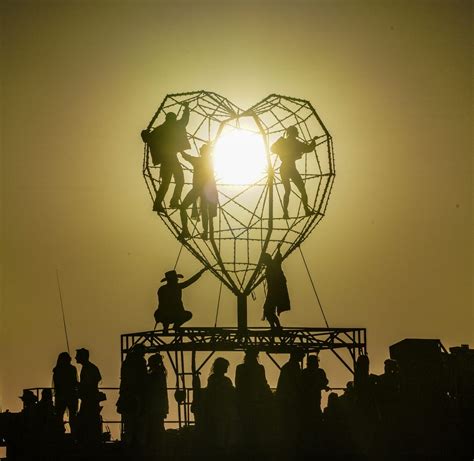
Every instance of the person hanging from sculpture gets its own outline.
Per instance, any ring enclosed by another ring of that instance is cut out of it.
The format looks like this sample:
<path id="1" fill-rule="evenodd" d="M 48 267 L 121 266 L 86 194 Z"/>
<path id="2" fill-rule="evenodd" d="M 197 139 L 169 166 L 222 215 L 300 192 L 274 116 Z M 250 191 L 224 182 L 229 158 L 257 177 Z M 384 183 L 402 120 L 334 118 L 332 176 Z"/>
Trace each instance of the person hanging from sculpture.
<path id="1" fill-rule="evenodd" d="M 301 158 L 303 154 L 311 152 L 316 147 L 316 139 L 319 137 L 314 137 L 310 143 L 303 142 L 298 139 L 298 130 L 296 126 L 291 126 L 286 129 L 286 137 L 280 137 L 271 147 L 271 151 L 279 156 L 281 161 L 280 172 L 281 180 L 284 188 L 283 205 L 283 218 L 288 220 L 289 216 L 288 211 L 289 199 L 291 188 L 290 179 L 294 183 L 301 195 L 301 199 L 305 212 L 307 216 L 313 214 L 313 210 L 308 206 L 308 198 L 304 182 L 296 166 L 295 162 Z"/>
<path id="2" fill-rule="evenodd" d="M 211 155 L 212 151 L 212 144 L 203 144 L 200 149 L 200 157 L 194 157 L 182 152 L 181 154 L 185 160 L 193 165 L 193 179 L 192 188 L 187 194 L 183 200 L 180 209 L 182 227 L 181 238 L 191 238 L 187 225 L 187 208 L 194 203 L 199 197 L 200 203 L 200 209 L 202 218 L 203 232 L 200 234 L 202 239 L 207 240 L 209 235 L 209 224 L 217 214 L 217 203 L 218 197 Z"/>
<path id="3" fill-rule="evenodd" d="M 185 282 L 178 283 L 178 279 L 184 277 L 180 274 L 177 274 L 174 269 L 165 273 L 165 277 L 160 282 L 167 282 L 158 289 L 158 307 L 154 314 L 156 324 L 163 323 L 163 333 L 168 333 L 169 327 L 172 323 L 175 330 L 179 329 L 181 325 L 188 321 L 192 318 L 192 313 L 184 308 L 182 300 L 182 290 L 197 281 L 200 277 L 207 269 L 205 268 L 198 272 Z"/>
<path id="4" fill-rule="evenodd" d="M 268 321 L 272 330 L 281 330 L 281 325 L 278 317 L 282 312 L 290 310 L 291 306 L 289 296 L 286 279 L 281 266 L 283 259 L 279 247 L 273 259 L 269 253 L 263 253 L 261 257 L 261 262 L 265 267 L 265 278 L 267 286 L 267 293 L 265 302 L 263 308 L 263 319 Z"/>
<path id="5" fill-rule="evenodd" d="M 183 152 L 191 147 L 187 137 L 186 128 L 189 121 L 190 112 L 188 102 L 183 103 L 184 109 L 183 114 L 179 120 L 175 112 L 167 112 L 165 120 L 162 124 L 150 131 L 143 130 L 141 134 L 142 138 L 149 147 L 153 164 L 156 165 L 160 164 L 160 176 L 161 182 L 157 192 L 153 207 L 153 211 L 160 213 L 164 213 L 163 201 L 168 190 L 172 176 L 176 185 L 170 202 L 170 208 L 179 208 L 179 202 L 184 184 L 184 176 L 182 167 L 177 157 L 178 152 Z"/>

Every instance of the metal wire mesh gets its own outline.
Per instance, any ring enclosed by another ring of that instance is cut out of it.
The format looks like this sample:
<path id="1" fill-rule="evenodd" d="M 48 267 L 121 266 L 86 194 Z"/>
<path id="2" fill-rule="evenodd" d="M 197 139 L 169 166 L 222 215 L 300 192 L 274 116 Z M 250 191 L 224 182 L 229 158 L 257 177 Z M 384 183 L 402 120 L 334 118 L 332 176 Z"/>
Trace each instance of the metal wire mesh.
<path id="1" fill-rule="evenodd" d="M 201 239 L 202 223 L 193 218 L 191 207 L 186 211 L 190 228 L 191 238 L 181 240 L 184 246 L 233 292 L 248 294 L 262 281 L 262 272 L 259 260 L 262 252 L 274 253 L 279 246 L 284 258 L 301 245 L 325 214 L 335 174 L 332 138 L 313 107 L 308 101 L 272 94 L 245 111 L 218 94 L 205 91 L 192 92 L 167 95 L 148 125 L 148 130 L 163 123 L 168 112 L 174 112 L 180 118 L 185 103 L 189 104 L 190 116 L 186 129 L 188 139 L 191 147 L 186 153 L 197 157 L 203 143 L 215 143 L 230 131 L 244 130 L 260 137 L 263 142 L 268 170 L 250 183 L 227 183 L 217 177 L 218 203 L 217 216 L 213 219 L 209 239 Z M 307 216 L 298 189 L 292 184 L 288 208 L 288 218 L 284 218 L 283 194 L 284 189 L 280 174 L 281 159 L 271 151 L 271 147 L 286 131 L 289 126 L 297 126 L 300 140 L 308 143 L 317 136 L 316 146 L 312 151 L 303 155 L 296 165 L 304 184 L 312 213 Z M 160 183 L 160 165 L 153 166 L 149 148 L 145 143 L 143 173 L 151 198 L 155 199 Z M 166 208 L 159 216 L 176 238 L 180 238 L 182 226 L 179 209 Z M 192 187 L 192 168 L 179 157 L 184 173 L 185 184 L 182 194 L 182 199 Z M 175 186 L 172 179 L 168 195 Z M 165 208 L 169 197 L 165 197 Z"/>

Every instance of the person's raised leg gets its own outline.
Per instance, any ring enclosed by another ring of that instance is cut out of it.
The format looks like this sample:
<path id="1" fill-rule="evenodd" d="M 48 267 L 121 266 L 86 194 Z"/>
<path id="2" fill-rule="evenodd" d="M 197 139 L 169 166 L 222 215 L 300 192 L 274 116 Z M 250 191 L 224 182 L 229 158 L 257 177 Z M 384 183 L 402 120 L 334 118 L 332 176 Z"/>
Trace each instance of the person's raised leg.
<path id="1" fill-rule="evenodd" d="M 299 191 L 301 195 L 301 199 L 305 212 L 307 216 L 311 214 L 312 214 L 312 212 L 308 205 L 308 199 L 304 183 L 299 173 L 296 168 L 291 177 L 295 185 Z"/>
<path id="2" fill-rule="evenodd" d="M 160 213 L 165 211 L 162 203 L 167 192 L 170 184 L 172 173 L 171 165 L 167 162 L 162 162 L 160 170 L 160 176 L 161 182 L 157 192 L 157 194 L 154 202 L 153 211 L 156 211 Z"/>
<path id="3" fill-rule="evenodd" d="M 208 239 L 209 217 L 209 211 L 208 209 L 209 205 L 205 197 L 201 196 L 201 210 L 202 220 L 203 232 L 201 233 L 201 237 L 204 241 Z"/>
<path id="4" fill-rule="evenodd" d="M 179 208 L 179 201 L 181 197 L 182 190 L 184 186 L 184 175 L 182 167 L 177 157 L 173 159 L 172 168 L 172 173 L 175 182 L 175 186 L 173 194 L 170 203 L 170 207 L 175 209 Z"/>
<path id="5" fill-rule="evenodd" d="M 289 198 L 291 190 L 291 186 L 289 176 L 287 170 L 287 169 L 282 166 L 280 169 L 281 180 L 284 188 L 283 205 L 282 203 L 283 209 L 283 216 L 284 220 L 289 218 L 288 212 Z"/>
<path id="6" fill-rule="evenodd" d="M 182 238 L 191 238 L 187 224 L 188 220 L 187 213 L 187 209 L 196 199 L 198 195 L 198 191 L 193 187 L 187 194 L 184 199 L 180 207 L 180 214 L 182 226 L 182 230 L 180 236 Z"/>
<path id="7" fill-rule="evenodd" d="M 176 330 L 180 328 L 184 323 L 188 321 L 192 318 L 192 314 L 190 311 L 184 310 L 183 312 L 178 315 L 174 323 L 174 329 Z"/>

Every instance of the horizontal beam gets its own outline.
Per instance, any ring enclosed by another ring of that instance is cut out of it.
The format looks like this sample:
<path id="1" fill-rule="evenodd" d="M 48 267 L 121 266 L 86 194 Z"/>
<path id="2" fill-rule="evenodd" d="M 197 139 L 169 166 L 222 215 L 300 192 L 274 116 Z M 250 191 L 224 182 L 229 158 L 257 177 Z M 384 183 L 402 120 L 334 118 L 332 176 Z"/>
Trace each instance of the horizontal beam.
<path id="1" fill-rule="evenodd" d="M 139 343 L 144 345 L 148 353 L 163 351 L 239 351 L 252 347 L 258 347 L 259 350 L 272 353 L 288 353 L 295 349 L 299 349 L 306 352 L 316 352 L 322 350 L 345 349 L 366 350 L 366 328 L 285 328 L 277 335 L 267 328 L 249 328 L 243 332 L 233 327 L 208 328 L 198 327 L 195 328 L 183 328 L 176 332 L 166 333 L 160 330 L 125 334 L 121 336 L 122 342 L 122 355 L 126 353 L 133 345 Z"/>

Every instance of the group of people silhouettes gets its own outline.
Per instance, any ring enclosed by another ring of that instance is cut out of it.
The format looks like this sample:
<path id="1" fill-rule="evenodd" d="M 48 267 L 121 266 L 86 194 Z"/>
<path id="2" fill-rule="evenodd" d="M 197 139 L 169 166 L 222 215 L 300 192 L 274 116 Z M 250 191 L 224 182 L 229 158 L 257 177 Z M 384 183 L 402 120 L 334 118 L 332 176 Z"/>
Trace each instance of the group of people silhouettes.
<path id="1" fill-rule="evenodd" d="M 57 362 L 53 370 L 52 382 L 53 388 L 42 388 L 40 400 L 33 390 L 25 389 L 21 397 L 23 408 L 19 414 L 11 415 L 16 417 L 11 420 L 9 446 L 11 459 L 32 459 L 33 454 L 47 456 L 42 450 L 57 446 L 64 439 L 65 429 L 64 419 L 66 414 L 70 429 L 70 436 L 74 444 L 90 447 L 99 444 L 102 440 L 101 402 L 106 399 L 106 395 L 99 390 L 99 383 L 102 379 L 99 369 L 89 359 L 89 350 L 82 348 L 76 351 L 75 361 L 82 367 L 79 376 L 76 368 L 71 362 L 71 357 L 68 352 L 62 352 L 58 355 Z"/>
<path id="2" fill-rule="evenodd" d="M 82 348 L 76 351 L 75 361 L 82 366 L 78 380 L 76 367 L 72 365 L 69 353 L 63 352 L 59 354 L 56 365 L 53 370 L 53 386 L 55 390 L 55 414 L 62 423 L 66 409 L 68 413 L 71 432 L 80 442 L 96 442 L 100 440 L 101 434 L 101 401 L 105 400 L 105 394 L 99 391 L 99 384 L 102 378 L 98 367 L 89 360 L 89 350 Z"/>
<path id="3" fill-rule="evenodd" d="M 234 381 L 229 376 L 230 362 L 224 357 L 217 357 L 211 367 L 206 386 L 202 386 L 199 372 L 193 372 L 192 393 L 187 394 L 196 426 L 178 431 L 166 431 L 165 426 L 171 395 L 167 385 L 167 371 L 160 353 L 149 353 L 141 343 L 131 347 L 122 363 L 117 411 L 122 415 L 123 431 L 120 453 L 148 459 L 322 459 L 355 459 L 408 459 L 418 455 L 426 459 L 463 459 L 456 455 L 472 453 L 474 446 L 472 442 L 474 397 L 468 387 L 461 392 L 448 381 L 434 382 L 431 376 L 427 376 L 419 389 L 415 381 L 409 381 L 396 360 L 386 359 L 382 375 L 371 374 L 368 355 L 360 355 L 356 361 L 353 380 L 348 383 L 342 393 L 330 389 L 326 373 L 320 368 L 318 355 L 306 355 L 303 350 L 293 350 L 288 361 L 281 367 L 276 388 L 270 388 L 257 348 L 248 347 L 242 363 L 236 366 Z M 100 405 L 104 397 L 98 388 L 101 373 L 89 360 L 87 350 L 78 349 L 75 360 L 83 367 L 79 377 L 68 353 L 62 351 L 53 370 L 53 388 L 43 388 L 40 400 L 32 390 L 24 390 L 21 398 L 24 407 L 20 413 L 0 413 L 0 442 L 7 440 L 8 460 L 53 459 L 64 450 L 76 455 L 78 447 L 84 447 L 89 454 L 102 447 Z M 72 434 L 65 435 L 64 419 L 67 411 Z M 174 400 L 184 402 L 184 388 L 174 392 Z M 329 391 L 326 407 L 322 411 L 322 394 Z"/>
<path id="4" fill-rule="evenodd" d="M 197 203 L 199 199 L 203 230 L 199 236 L 206 241 L 212 233 L 212 219 L 217 215 L 218 195 L 212 160 L 212 143 L 203 143 L 199 149 L 200 157 L 190 156 L 185 151 L 191 148 L 186 131 L 190 116 L 189 103 L 183 103 L 183 112 L 180 119 L 175 112 L 167 112 L 163 124 L 149 130 L 142 130 L 141 135 L 143 140 L 148 145 L 153 165 L 160 165 L 160 183 L 154 202 L 153 210 L 159 213 L 166 213 L 166 209 L 163 203 L 173 177 L 175 186 L 169 205 L 173 209 L 179 209 L 182 225 L 180 238 L 187 239 L 191 237 L 187 223 L 187 209 L 193 205 L 193 216 L 197 217 Z M 271 152 L 277 155 L 281 161 L 280 172 L 281 181 L 284 187 L 283 204 L 283 219 L 289 219 L 288 207 L 292 180 L 301 195 L 301 201 L 306 215 L 311 215 L 314 211 L 310 208 L 304 182 L 295 164 L 303 155 L 315 149 L 317 136 L 310 142 L 305 142 L 298 139 L 298 128 L 292 125 L 286 129 L 286 135 L 279 138 L 271 147 Z M 193 171 L 192 188 L 180 202 L 184 183 L 184 175 L 178 154 L 187 162 L 191 164 Z"/>
<path id="5" fill-rule="evenodd" d="M 162 447 L 165 428 L 164 421 L 168 413 L 167 374 L 160 354 L 154 354 L 145 359 L 145 348 L 140 344 L 136 344 L 131 348 L 121 366 L 121 376 L 119 396 L 117 403 L 117 410 L 122 416 L 122 421 L 124 425 L 123 441 L 128 448 L 145 450 L 149 453 L 155 453 Z"/>
<path id="6" fill-rule="evenodd" d="M 287 450 L 299 441 L 304 426 L 311 434 L 322 420 L 321 401 L 321 391 L 329 389 L 325 372 L 319 366 L 318 356 L 308 355 L 306 369 L 300 369 L 304 354 L 299 352 L 291 354 L 290 360 L 282 367 L 276 391 L 272 391 L 267 381 L 264 367 L 258 362 L 258 350 L 251 348 L 245 352 L 244 361 L 236 367 L 234 384 L 228 375 L 229 361 L 223 357 L 215 358 L 205 387 L 201 388 L 199 373 L 195 375 L 193 381 L 193 398 L 191 409 L 195 416 L 196 430 L 194 443 L 205 453 L 227 455 L 237 447 L 244 452 L 257 454 L 264 451 L 266 445 L 273 443 L 277 431 L 284 435 Z M 137 344 L 131 348 L 121 367 L 120 396 L 116 406 L 124 421 L 124 443 L 135 453 L 156 454 L 164 452 L 165 429 L 164 422 L 168 412 L 168 395 L 166 389 L 166 373 L 161 356 L 155 353 L 148 358 L 148 371 L 143 346 Z M 175 397 L 178 401 L 180 397 L 176 392 Z"/>
<path id="7" fill-rule="evenodd" d="M 160 282 L 167 282 L 159 288 L 157 292 L 158 300 L 158 306 L 154 313 L 155 323 L 155 329 L 157 324 L 162 323 L 163 327 L 163 333 L 168 334 L 170 326 L 176 331 L 186 322 L 192 318 L 192 312 L 185 309 L 182 299 L 182 290 L 197 281 L 206 270 L 206 267 L 185 281 L 179 282 L 183 275 L 177 273 L 174 269 L 166 272 L 164 277 Z M 280 313 L 290 310 L 291 305 L 285 276 L 281 266 L 283 259 L 279 248 L 274 257 L 267 253 L 263 253 L 260 262 L 265 269 L 265 278 L 267 289 L 266 298 L 263 307 L 263 319 L 268 321 L 273 332 L 276 333 L 281 332 L 281 325 L 279 319 Z"/>

